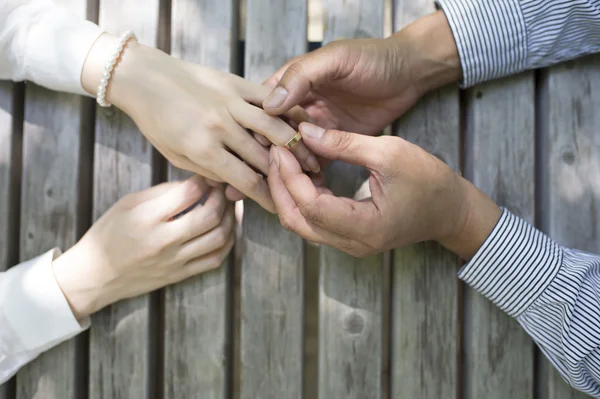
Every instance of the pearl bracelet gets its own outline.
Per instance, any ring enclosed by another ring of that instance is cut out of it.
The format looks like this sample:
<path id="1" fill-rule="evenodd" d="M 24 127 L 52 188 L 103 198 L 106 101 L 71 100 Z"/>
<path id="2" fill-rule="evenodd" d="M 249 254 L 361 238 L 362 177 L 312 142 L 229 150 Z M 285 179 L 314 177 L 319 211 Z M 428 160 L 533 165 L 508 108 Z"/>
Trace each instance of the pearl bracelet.
<path id="1" fill-rule="evenodd" d="M 105 66 L 103 75 L 97 90 L 97 102 L 100 106 L 105 107 L 109 107 L 112 105 L 106 101 L 106 92 L 108 84 L 112 75 L 113 68 L 114 68 L 126 45 L 129 40 L 137 41 L 137 38 L 133 32 L 127 30 L 121 37 L 117 46 L 112 54 L 110 59 Z"/>

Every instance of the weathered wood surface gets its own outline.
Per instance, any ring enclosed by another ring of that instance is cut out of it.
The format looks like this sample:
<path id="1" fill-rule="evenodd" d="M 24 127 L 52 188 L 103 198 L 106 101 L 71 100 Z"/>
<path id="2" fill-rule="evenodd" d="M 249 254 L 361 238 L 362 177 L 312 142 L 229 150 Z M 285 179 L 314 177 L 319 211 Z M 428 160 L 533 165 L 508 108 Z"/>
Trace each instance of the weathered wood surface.
<path id="1" fill-rule="evenodd" d="M 456 276 L 458 262 L 456 257 L 432 242 L 393 251 L 392 318 L 391 398 L 414 398 L 431 399 L 456 397 L 459 383 L 457 365 L 459 334 L 457 315 L 457 303 L 458 287 Z M 458 90 L 452 86 L 428 95 L 412 110 L 399 120 L 395 129 L 395 134 L 412 142 L 439 157 L 455 170 L 459 170 L 459 107 Z M 394 10 L 394 32 L 415 20 L 434 11 L 434 3 L 427 0 L 396 0 Z"/>
<path id="2" fill-rule="evenodd" d="M 15 233 L 15 227 L 18 223 L 19 216 L 14 201 L 19 199 L 17 191 L 20 187 L 20 172 L 18 155 L 13 152 L 13 146 L 20 149 L 21 137 L 22 132 L 17 132 L 13 130 L 20 122 L 22 126 L 22 111 L 23 103 L 16 104 L 14 97 L 18 89 L 16 85 L 10 82 L 0 82 L 0 272 L 4 271 L 18 262 L 19 237 Z M 12 399 L 14 387 L 14 380 L 7 383 L 0 385 L 0 399 Z"/>
<path id="3" fill-rule="evenodd" d="M 5 244 L 0 246 L 0 271 L 7 270 L 15 260 L 10 257 L 13 250 L 10 246 L 18 243 L 11 235 L 10 227 L 11 217 L 10 212 L 13 211 L 11 201 L 11 194 L 14 189 L 12 179 L 13 174 L 18 171 L 14 170 L 13 156 L 12 152 L 13 142 L 16 138 L 13 133 L 13 126 L 14 118 L 20 117 L 14 108 L 13 90 L 15 84 L 8 82 L 0 82 L 0 243 Z"/>
<path id="4" fill-rule="evenodd" d="M 357 259 L 330 247 L 322 246 L 320 252 L 319 309 L 319 374 L 318 385 L 320 398 L 331 398 L 339 396 L 342 391 L 347 398 L 379 398 L 381 393 L 382 347 L 382 276 L 383 258 L 381 254 L 364 259 Z M 355 37 L 372 38 L 383 36 L 383 1 L 374 2 L 369 0 L 325 0 L 323 4 L 324 26 L 324 44 L 338 39 Z M 328 169 L 327 177 L 335 194 L 352 197 L 368 177 L 368 171 L 335 161 Z"/>
<path id="5" fill-rule="evenodd" d="M 169 398 L 195 398 L 200 391 L 202 398 L 227 398 L 231 387 L 227 385 L 227 364 L 232 360 L 226 358 L 228 344 L 227 339 L 228 272 L 230 261 L 226 260 L 221 268 L 192 278 L 179 284 L 169 287 L 165 291 L 165 348 L 164 352 L 165 396 Z M 211 0 L 203 0 L 193 3 L 187 0 L 172 0 L 172 13 L 171 53 L 176 57 L 195 63 L 226 71 L 232 71 L 235 52 L 235 11 L 233 1 Z M 169 165 L 169 180 L 183 180 L 191 174 Z"/>
<path id="6" fill-rule="evenodd" d="M 468 89 L 461 119 L 458 89 L 452 86 L 429 95 L 395 125 L 394 133 L 425 148 L 459 171 L 461 126 L 465 126 L 466 175 L 501 204 L 532 222 L 537 211 L 542 229 L 563 245 L 599 253 L 598 220 L 600 137 L 597 133 L 600 85 L 599 56 L 544 70 L 537 104 L 532 73 Z M 385 299 L 380 256 L 360 261 L 328 248 L 311 249 L 308 261 L 321 268 L 317 287 L 304 286 L 304 242 L 281 228 L 277 219 L 247 200 L 243 236 L 239 361 L 240 378 L 239 397 L 244 399 L 289 398 L 386 397 L 384 344 Z M 93 186 L 94 220 L 126 193 L 146 188 L 152 183 L 152 148 L 129 119 L 114 109 L 98 109 L 94 150 L 94 181 L 82 181 L 82 171 L 93 159 L 84 142 L 85 116 L 82 97 L 53 93 L 29 83 L 26 87 L 21 176 L 20 105 L 13 101 L 14 84 L 0 82 L 0 271 L 58 245 L 66 250 L 74 243 L 88 217 L 81 194 Z M 568 387 L 544 358 L 535 375 L 532 343 L 514 321 L 456 279 L 458 260 L 439 246 L 430 243 L 393 251 L 390 380 L 391 398 L 533 398 L 534 384 L 540 399 L 587 398 Z M 137 398 L 157 396 L 150 388 L 163 384 L 165 398 L 228 398 L 236 388 L 229 385 L 231 368 L 227 361 L 231 308 L 227 267 L 165 289 L 164 347 L 150 343 L 162 333 L 150 330 L 148 296 L 114 305 L 94 317 L 90 343 L 89 398 Z M 174 56 L 227 71 L 235 70 L 237 1 L 205 0 L 139 1 L 100 0 L 100 23 L 115 35 L 132 28 L 145 44 L 156 44 L 159 7 L 172 4 L 171 48 Z M 306 51 L 306 1 L 247 0 L 246 77 L 259 83 L 287 60 Z M 0 399 L 57 399 L 81 397 L 89 380 L 75 370 L 83 358 L 71 340 L 51 350 L 24 368 L 16 378 L 16 397 L 0 386 Z M 361 0 L 324 0 L 325 42 L 342 37 L 375 37 L 382 34 L 383 4 Z M 319 294 L 318 337 L 319 370 L 308 370 L 303 362 L 304 304 L 310 302 L 302 296 Z M 431 0 L 394 0 L 393 17 L 395 31 L 434 9 Z M 347 165 L 336 164 L 330 172 L 347 178 L 335 180 L 334 191 L 350 196 L 365 176 Z M 61 0 L 72 12 L 85 17 L 85 1 Z M 170 167 L 170 180 L 186 178 L 187 174 Z"/>
<path id="7" fill-rule="evenodd" d="M 535 157 L 534 140 L 534 87 L 533 72 L 481 85 L 468 90 L 466 130 L 467 158 L 466 176 L 500 205 L 530 222 L 534 222 Z M 466 399 L 487 398 L 491 399 L 518 398 L 534 398 L 534 349 L 532 341 L 516 321 L 508 316 L 491 302 L 469 287 L 465 287 L 464 298 L 464 390 Z"/>
<path id="8" fill-rule="evenodd" d="M 242 399 L 300 398 L 302 393 L 303 259 L 303 241 L 297 236 L 281 228 L 277 217 L 268 214 L 251 201 L 245 201 L 245 211 L 243 225 L 243 252 L 241 290 L 241 380 L 240 395 Z M 306 51 L 307 1 L 279 2 L 264 0 L 247 0 L 245 71 L 245 77 L 259 84 L 288 60 Z"/>
<path id="9" fill-rule="evenodd" d="M 600 56 L 595 56 L 558 66 L 549 70 L 543 94 L 543 100 L 546 106 L 542 115 L 543 157 L 542 171 L 549 171 L 541 197 L 544 202 L 543 223 L 549 235 L 562 245 L 594 253 L 600 253 L 598 210 L 600 206 L 600 136 L 598 132 L 600 125 Z M 547 399 L 563 399 L 588 398 L 590 397 L 570 388 L 545 358 L 544 372 L 540 377 L 542 391 Z"/>
<path id="10" fill-rule="evenodd" d="M 25 261 L 57 246 L 66 250 L 76 242 L 78 191 L 78 170 L 82 160 L 79 155 L 81 111 L 82 98 L 74 95 L 53 92 L 29 83 L 26 88 L 23 153 L 22 195 L 20 227 L 20 260 Z M 74 374 L 75 345 L 72 339 L 43 354 L 35 361 L 21 369 L 17 377 L 17 398 L 27 399 L 42 396 L 49 399 L 60 399 L 72 397 L 75 391 Z M 74 0 L 62 0 L 57 3 L 67 7 L 76 15 L 86 17 L 86 3 Z"/>
<path id="11" fill-rule="evenodd" d="M 148 338 L 149 296 L 145 295 L 115 304 L 95 314 L 90 332 L 90 384 L 89 391 L 91 399 L 108 398 L 143 398 L 146 391 L 148 364 Z M 152 147 L 140 133 L 133 122 L 123 113 L 113 107 L 106 109 L 97 107 L 96 138 L 94 153 L 94 178 L 93 219 L 97 219 L 117 201 L 125 195 L 152 186 Z M 140 42 L 152 46 L 156 44 L 158 15 L 158 0 L 145 1 L 143 7 L 137 2 L 125 2 L 118 0 L 102 0 L 100 4 L 99 25 L 113 34 L 118 35 L 127 30 L 135 31 Z"/>

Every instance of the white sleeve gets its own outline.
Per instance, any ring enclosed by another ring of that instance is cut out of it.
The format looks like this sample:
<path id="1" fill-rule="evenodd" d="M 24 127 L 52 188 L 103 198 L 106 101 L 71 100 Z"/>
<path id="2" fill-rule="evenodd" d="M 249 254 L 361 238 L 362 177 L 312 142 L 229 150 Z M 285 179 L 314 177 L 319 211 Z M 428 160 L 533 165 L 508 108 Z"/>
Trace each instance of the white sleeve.
<path id="1" fill-rule="evenodd" d="M 65 9 L 56 5 L 52 0 L 0 0 L 0 79 L 9 79 L 15 81 L 28 80 L 53 90 L 87 95 L 81 84 L 81 73 L 85 59 L 91 47 L 102 31 L 97 25 L 71 14 Z"/>
<path id="2" fill-rule="evenodd" d="M 54 276 L 52 268 L 52 261 L 61 254 L 59 249 L 54 249 L 36 258 L 16 266 L 5 272 L 0 272 L 0 384 L 6 381 L 18 371 L 21 367 L 34 359 L 43 352 L 58 344 L 71 338 L 89 327 L 90 323 L 89 318 L 80 321 L 76 320 Z"/>

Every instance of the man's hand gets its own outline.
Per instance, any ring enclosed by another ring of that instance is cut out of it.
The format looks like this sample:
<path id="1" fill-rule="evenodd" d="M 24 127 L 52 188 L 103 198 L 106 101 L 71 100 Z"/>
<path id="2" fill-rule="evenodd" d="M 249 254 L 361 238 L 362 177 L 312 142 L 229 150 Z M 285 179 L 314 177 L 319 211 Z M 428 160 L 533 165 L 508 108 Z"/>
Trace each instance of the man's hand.
<path id="1" fill-rule="evenodd" d="M 500 210 L 492 201 L 441 161 L 420 148 L 398 137 L 369 137 L 353 133 L 323 129 L 304 122 L 299 126 L 307 146 L 317 155 L 327 159 L 338 160 L 366 167 L 371 173 L 369 180 L 371 198 L 361 201 L 337 197 L 326 190 L 316 188 L 290 152 L 281 147 L 272 147 L 269 175 L 269 185 L 282 225 L 310 241 L 330 245 L 358 257 L 427 240 L 436 240 L 466 260 L 472 257 L 492 230 L 500 215 Z"/>
<path id="2" fill-rule="evenodd" d="M 333 42 L 316 51 L 293 59 L 264 83 L 274 89 L 263 103 L 264 110 L 273 115 L 281 115 L 298 105 L 304 106 L 313 122 L 320 126 L 368 134 L 376 134 L 411 107 L 425 92 L 449 82 L 460 80 L 461 74 L 460 63 L 455 43 L 445 15 L 441 11 L 417 21 L 388 39 L 358 39 Z M 267 142 L 262 138 L 257 138 L 262 142 Z"/>

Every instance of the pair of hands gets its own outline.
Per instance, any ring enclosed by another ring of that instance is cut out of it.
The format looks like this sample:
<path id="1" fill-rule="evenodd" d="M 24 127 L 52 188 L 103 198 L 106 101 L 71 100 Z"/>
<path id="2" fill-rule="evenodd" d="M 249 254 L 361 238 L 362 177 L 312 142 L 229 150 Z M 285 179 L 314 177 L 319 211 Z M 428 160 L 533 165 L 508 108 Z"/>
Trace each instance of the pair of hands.
<path id="1" fill-rule="evenodd" d="M 436 240 L 464 259 L 470 259 L 486 239 L 500 216 L 500 209 L 486 196 L 434 156 L 398 137 L 367 137 L 377 133 L 415 104 L 422 95 L 435 88 L 460 79 L 461 71 L 457 49 L 446 18 L 440 11 L 411 25 L 389 39 L 349 40 L 332 43 L 314 52 L 292 60 L 265 83 L 274 89 L 262 105 L 271 115 L 280 115 L 299 105 L 304 107 L 314 124 L 302 123 L 300 127 L 305 143 L 317 156 L 330 160 L 339 160 L 367 168 L 371 173 L 369 180 L 371 198 L 361 201 L 336 197 L 329 191 L 314 185 L 289 151 L 281 147 L 272 147 L 268 181 L 281 222 L 284 227 L 311 241 L 327 244 L 359 257 L 427 240 Z"/>

